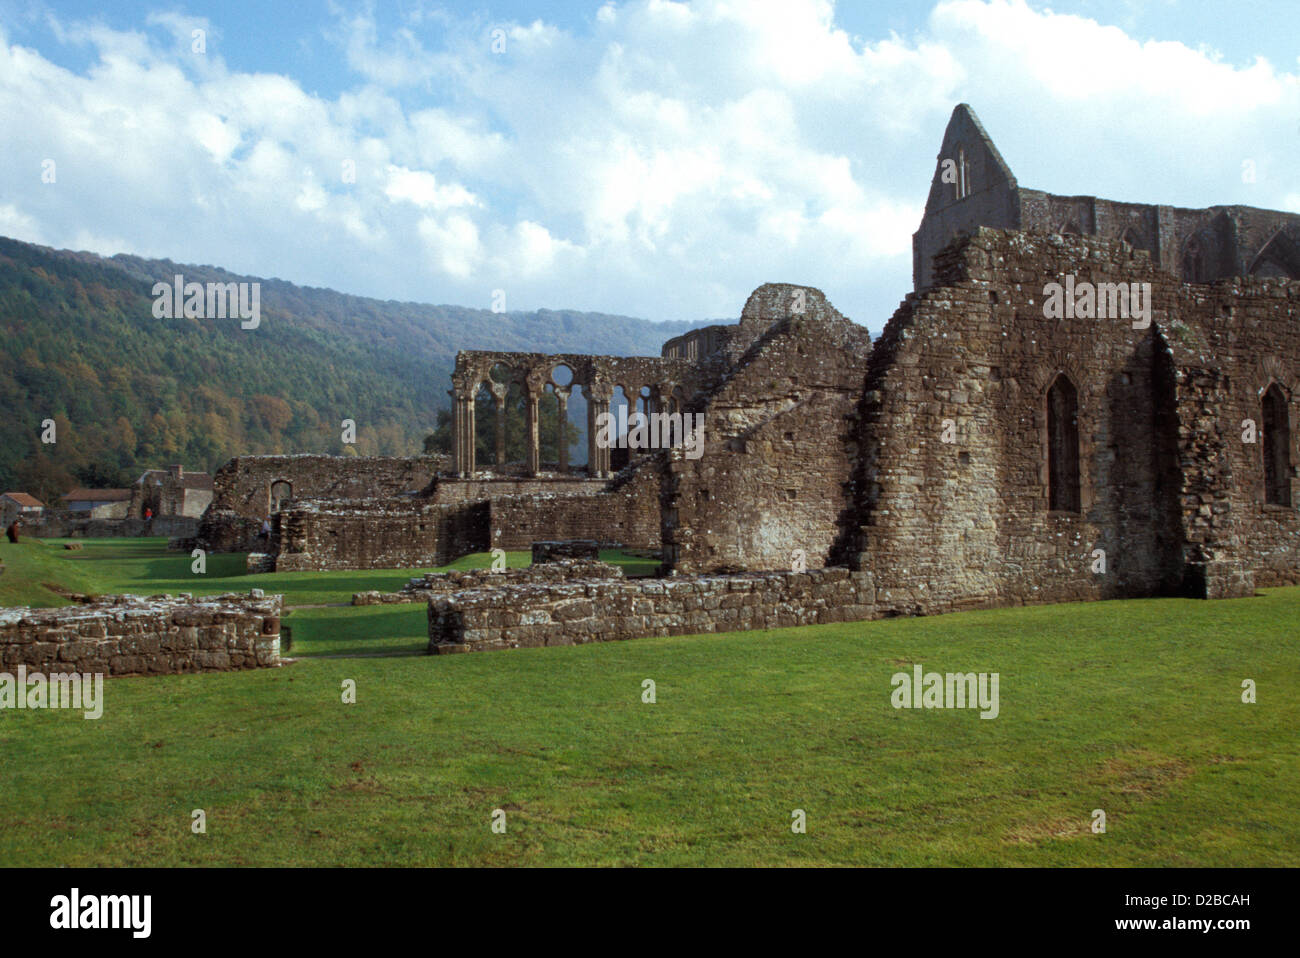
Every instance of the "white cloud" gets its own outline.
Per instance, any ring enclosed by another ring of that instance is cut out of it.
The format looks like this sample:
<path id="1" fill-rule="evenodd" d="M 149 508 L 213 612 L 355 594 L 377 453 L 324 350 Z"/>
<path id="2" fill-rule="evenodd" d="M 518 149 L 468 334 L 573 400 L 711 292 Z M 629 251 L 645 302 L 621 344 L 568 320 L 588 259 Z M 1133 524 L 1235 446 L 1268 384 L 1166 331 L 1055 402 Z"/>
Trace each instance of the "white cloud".
<path id="1" fill-rule="evenodd" d="M 421 208 L 439 210 L 463 206 L 481 205 L 475 195 L 458 184 L 440 186 L 432 173 L 420 170 L 411 170 L 391 164 L 388 168 L 388 182 L 384 189 L 385 194 L 392 200 L 409 202 Z"/>
<path id="2" fill-rule="evenodd" d="M 1228 63 L 1211 53 L 1009 0 L 941 0 L 917 33 L 856 40 L 839 26 L 830 0 L 611 0 L 593 8 L 590 24 L 572 31 L 542 20 L 495 24 L 416 6 L 394 29 L 381 29 L 367 12 L 342 14 L 330 31 L 352 76 L 337 95 L 317 95 L 288 75 L 233 70 L 218 56 L 219 23 L 173 14 L 151 16 L 142 32 L 52 20 L 58 41 L 94 52 L 94 63 L 79 74 L 8 38 L 0 21 L 0 125 L 7 133 L 0 164 L 0 233 L 111 252 L 126 249 L 388 298 L 485 305 L 493 288 L 506 287 L 512 307 L 574 307 L 670 318 L 735 316 L 751 288 L 775 278 L 819 285 L 842 311 L 878 330 L 911 285 L 910 249 L 944 124 L 959 100 L 973 104 L 1022 184 L 1051 191 L 1194 206 L 1229 202 L 1300 210 L 1292 174 L 1300 85 L 1295 66 Z M 207 56 L 189 55 L 191 30 L 210 30 Z M 58 184 L 39 183 L 44 158 L 58 161 Z M 492 54 L 490 30 L 506 29 L 506 52 Z M 1242 183 L 1241 163 L 1256 161 L 1258 181 Z"/>
<path id="3" fill-rule="evenodd" d="M 33 217 L 23 212 L 12 204 L 0 204 L 0 235 L 40 244 L 45 244 L 42 231 Z"/>

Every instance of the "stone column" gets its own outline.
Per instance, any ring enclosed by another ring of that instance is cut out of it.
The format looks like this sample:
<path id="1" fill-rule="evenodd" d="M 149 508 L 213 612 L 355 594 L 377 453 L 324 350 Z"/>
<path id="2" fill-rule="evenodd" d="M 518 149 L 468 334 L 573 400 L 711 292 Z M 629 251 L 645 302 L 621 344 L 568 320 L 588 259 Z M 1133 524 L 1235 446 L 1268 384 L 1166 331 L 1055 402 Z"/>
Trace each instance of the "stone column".
<path id="1" fill-rule="evenodd" d="M 474 401 L 472 395 L 467 395 L 464 390 L 455 389 L 448 392 L 453 397 L 453 455 L 455 471 L 460 478 L 471 478 L 475 470 L 475 450 Z"/>
<path id="2" fill-rule="evenodd" d="M 569 467 L 569 452 L 567 440 L 567 403 L 571 388 L 557 387 L 554 392 L 557 400 L 558 416 L 557 426 L 558 466 L 561 475 L 567 475 Z"/>
<path id="3" fill-rule="evenodd" d="M 540 470 L 539 441 L 539 392 L 530 383 L 525 386 L 526 408 L 525 438 L 526 448 L 526 468 L 528 476 L 537 476 Z"/>
<path id="4" fill-rule="evenodd" d="M 589 475 L 594 478 L 607 478 L 610 473 L 610 452 L 607 447 L 603 448 L 597 443 L 597 435 L 600 430 L 597 421 L 601 414 L 608 414 L 613 391 L 613 387 L 605 383 L 595 383 L 582 389 L 588 404 L 588 465 Z M 610 438 L 613 438 L 613 428 L 608 428 Z"/>
<path id="5" fill-rule="evenodd" d="M 506 462 L 506 446 L 505 442 L 506 424 L 506 400 L 508 388 L 505 384 L 495 384 L 491 388 L 496 408 L 496 432 L 495 451 L 496 465 L 499 471 L 505 468 Z"/>

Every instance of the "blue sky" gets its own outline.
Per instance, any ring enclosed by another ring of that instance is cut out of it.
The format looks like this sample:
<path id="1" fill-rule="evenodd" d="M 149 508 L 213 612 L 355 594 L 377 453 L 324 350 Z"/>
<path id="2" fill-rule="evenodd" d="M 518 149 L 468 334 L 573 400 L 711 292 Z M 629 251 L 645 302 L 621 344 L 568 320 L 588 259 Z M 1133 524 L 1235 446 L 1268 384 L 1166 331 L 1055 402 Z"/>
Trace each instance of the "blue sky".
<path id="1" fill-rule="evenodd" d="M 1300 78 L 1294 0 L 1233 3 L 983 0 L 918 3 L 734 0 L 523 3 L 288 4 L 269 13 L 264 4 L 48 3 L 0 0 L 0 234 L 61 247 L 168 257 L 377 297 L 482 306 L 501 288 L 511 309 L 580 308 L 666 319 L 735 316 L 749 291 L 766 280 L 818 285 L 848 316 L 878 331 L 911 285 L 910 236 L 918 223 L 944 124 L 955 102 L 971 102 L 1023 186 L 1190 207 L 1233 202 L 1300 212 Z M 193 50 L 193 30 L 203 30 L 204 50 Z"/>

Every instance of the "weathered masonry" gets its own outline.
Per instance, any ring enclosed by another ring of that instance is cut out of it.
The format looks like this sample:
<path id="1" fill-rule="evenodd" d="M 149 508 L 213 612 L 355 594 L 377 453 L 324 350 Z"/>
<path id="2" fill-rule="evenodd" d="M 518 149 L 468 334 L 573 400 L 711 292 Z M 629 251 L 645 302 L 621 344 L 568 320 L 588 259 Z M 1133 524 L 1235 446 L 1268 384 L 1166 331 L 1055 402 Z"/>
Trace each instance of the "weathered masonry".
<path id="1" fill-rule="evenodd" d="M 826 371 L 817 379 L 807 363 L 783 366 L 791 386 L 820 385 L 819 397 L 781 402 L 780 388 L 716 408 L 719 430 L 697 463 L 666 455 L 663 503 L 666 562 L 677 575 L 659 581 L 573 582 L 472 589 L 430 600 L 431 652 L 510 648 L 938 613 L 978 607 L 1171 594 L 1210 598 L 1251 595 L 1256 587 L 1300 582 L 1300 539 L 1297 423 L 1300 407 L 1300 283 L 1244 276 L 1207 285 L 1185 284 L 1154 266 L 1145 250 L 1089 237 L 981 229 L 940 253 L 932 287 L 909 295 L 872 348 L 850 410 L 836 376 L 862 357 L 852 344 L 805 320 Z M 1147 282 L 1151 293 L 1149 322 L 1131 317 L 1051 319 L 1044 317 L 1043 289 L 1068 273 L 1093 284 Z M 800 356 L 795 318 L 787 316 L 765 341 L 787 358 Z M 759 346 L 736 381 L 778 383 Z M 814 504 L 805 520 L 795 510 L 808 499 Z"/>
<path id="2" fill-rule="evenodd" d="M 253 595 L 230 594 L 196 600 L 190 596 L 104 596 L 94 603 L 69 607 L 37 609 L 21 608 L 0 610 L 0 669 L 11 674 L 21 665 L 30 673 L 98 673 L 111 676 L 221 671 L 280 666 L 281 597 Z"/>
<path id="3" fill-rule="evenodd" d="M 616 388 L 645 412 L 680 409 L 694 378 L 692 364 L 682 359 L 665 358 L 464 351 L 458 353 L 452 379 L 454 440 L 453 469 L 458 478 L 471 479 L 478 473 L 480 464 L 476 462 L 476 402 L 481 392 L 489 396 L 496 410 L 495 437 L 495 466 L 499 471 L 507 468 L 505 439 L 506 403 L 512 387 L 522 393 L 525 411 L 525 475 L 535 477 L 544 472 L 568 475 L 570 470 L 568 443 L 558 443 L 558 461 L 544 464 L 540 458 L 540 429 L 539 404 L 544 394 L 551 393 L 558 404 L 560 422 L 567 422 L 567 407 L 575 389 L 580 389 L 586 408 L 587 455 L 584 473 L 593 480 L 612 476 L 610 449 L 599 446 L 597 420 L 603 414 L 609 415 Z"/>
<path id="4" fill-rule="evenodd" d="M 1230 598 L 1300 578 L 1300 259 L 1295 256 L 1300 217 L 1235 206 L 1186 211 L 1021 190 L 969 107 L 958 106 L 945 132 L 924 217 L 914 241 L 916 283 L 875 342 L 812 287 L 772 282 L 751 293 L 736 324 L 703 328 L 665 343 L 660 358 L 470 352 L 459 353 L 451 392 L 457 404 L 455 455 L 420 490 L 289 501 L 276 515 L 272 560 L 280 569 L 433 564 L 470 551 L 573 538 L 661 550 L 661 581 L 625 581 L 579 570 L 439 584 L 431 610 L 430 641 L 439 652 L 946 612 L 975 607 L 1160 595 Z M 595 439 L 597 416 L 623 405 L 634 411 L 699 417 L 703 441 L 691 455 L 681 442 L 650 450 L 609 449 Z M 502 404 L 526 411 L 522 461 L 505 461 Z M 586 462 L 570 460 L 564 413 L 587 423 Z M 495 429 L 495 442 L 480 443 L 479 429 Z"/>

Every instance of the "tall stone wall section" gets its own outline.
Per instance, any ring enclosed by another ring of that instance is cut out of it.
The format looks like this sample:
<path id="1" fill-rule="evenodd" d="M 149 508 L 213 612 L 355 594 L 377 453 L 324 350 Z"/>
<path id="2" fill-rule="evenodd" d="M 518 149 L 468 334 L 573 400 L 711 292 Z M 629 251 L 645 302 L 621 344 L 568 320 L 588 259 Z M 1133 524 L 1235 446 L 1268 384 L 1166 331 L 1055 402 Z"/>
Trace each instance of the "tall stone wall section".
<path id="1" fill-rule="evenodd" d="M 112 676 L 224 671 L 278 666 L 280 662 L 281 596 L 252 597 L 229 594 L 212 598 L 105 596 L 95 603 L 70 607 L 38 609 L 20 608 L 0 609 L 0 669 L 13 674 L 20 664 L 30 673 L 99 673 Z"/>
<path id="2" fill-rule="evenodd" d="M 854 505 L 847 486 L 855 451 L 849 422 L 861 392 L 870 346 L 869 334 L 836 312 L 817 289 L 769 283 L 751 297 L 741 321 L 765 330 L 735 363 L 732 374 L 709 395 L 703 406 L 705 426 L 702 457 L 691 461 L 679 448 L 666 457 L 662 515 L 665 563 L 678 573 L 789 569 L 798 564 L 797 549 L 810 569 L 826 565 Z"/>
<path id="3" fill-rule="evenodd" d="M 1210 597 L 1250 594 L 1252 587 L 1300 583 L 1300 479 L 1296 478 L 1300 457 L 1300 282 L 1246 278 L 1180 287 L 1167 337 L 1177 371 L 1179 458 L 1184 465 L 1181 494 L 1185 560 L 1192 585 L 1204 580 L 1204 594 Z M 1262 432 L 1262 396 L 1275 383 L 1288 401 L 1290 471 L 1286 478 L 1291 505 L 1266 504 Z M 1248 421 L 1254 425 L 1256 443 L 1245 442 Z"/>
<path id="4" fill-rule="evenodd" d="M 1211 286 L 1186 286 L 1152 266 L 1146 253 L 1096 239 L 982 230 L 936 257 L 939 286 L 906 300 L 874 349 L 861 412 L 861 460 L 855 478 L 861 520 L 853 565 L 875 572 L 880 607 L 903 613 L 931 613 L 976 606 L 1080 600 L 1179 592 L 1213 596 L 1250 594 L 1254 567 L 1278 582 L 1296 576 L 1296 510 L 1264 505 L 1261 452 L 1240 442 L 1241 420 L 1259 416 L 1259 393 L 1278 374 L 1289 385 L 1292 423 L 1297 422 L 1295 284 L 1258 280 L 1225 281 Z M 1134 329 L 1130 319 L 1045 319 L 1043 286 L 1069 275 L 1082 282 L 1150 282 L 1153 296 L 1150 328 Z M 1049 510 L 1046 391 L 1059 374 L 1067 375 L 1077 390 L 1081 509 L 1075 512 Z M 1291 463 L 1299 462 L 1293 426 Z M 942 441 L 946 424 L 955 441 Z"/>
<path id="5" fill-rule="evenodd" d="M 657 466 L 649 462 L 610 484 L 608 490 L 593 496 L 556 496 L 536 495 L 493 498 L 489 503 L 492 546 L 510 550 L 528 550 L 534 541 L 560 539 L 590 539 L 607 546 L 616 544 L 635 549 L 656 550 L 660 548 L 660 478 Z"/>

